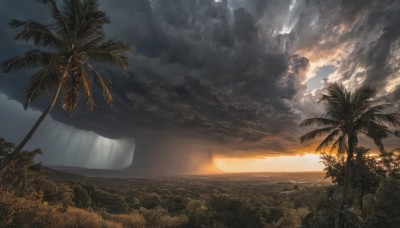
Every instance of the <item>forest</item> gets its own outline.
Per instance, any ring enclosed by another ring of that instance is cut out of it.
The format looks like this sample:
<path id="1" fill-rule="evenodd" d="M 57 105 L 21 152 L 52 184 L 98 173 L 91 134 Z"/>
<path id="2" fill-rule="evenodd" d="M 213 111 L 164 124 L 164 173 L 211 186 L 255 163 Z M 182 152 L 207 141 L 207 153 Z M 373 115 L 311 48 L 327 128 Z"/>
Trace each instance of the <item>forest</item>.
<path id="1" fill-rule="evenodd" d="M 158 178 L 130 178 L 126 179 L 94 177 L 86 177 L 74 174 L 65 173 L 47 168 L 33 162 L 34 155 L 40 154 L 40 150 L 29 152 L 24 152 L 20 154 L 13 165 L 3 176 L 2 182 L 0 218 L 2 227 L 52 227 L 57 225 L 65 227 L 217 227 L 292 227 L 300 224 L 301 218 L 307 214 L 310 206 L 316 203 L 316 195 L 323 196 L 329 181 L 324 181 L 322 173 L 297 174 L 297 178 L 290 174 L 283 177 L 278 174 L 269 177 L 264 175 L 256 176 L 248 175 L 189 176 Z M 0 144 L 3 155 L 15 147 L 12 143 L 1 140 Z"/>
<path id="2" fill-rule="evenodd" d="M 157 178 L 118 178 L 88 177 L 58 171 L 44 167 L 33 160 L 42 151 L 35 150 L 21 152 L 7 170 L 2 174 L 0 214 L 1 227 L 395 227 L 399 223 L 400 203 L 400 160 L 399 151 L 393 151 L 379 157 L 360 157 L 356 164 L 357 174 L 351 187 L 352 211 L 341 203 L 344 167 L 344 161 L 328 155 L 322 155 L 326 173 L 313 172 L 307 173 L 269 173 L 229 174 L 210 176 L 184 176 Z M 0 153 L 5 155 L 15 148 L 14 144 L 0 139 Z"/>

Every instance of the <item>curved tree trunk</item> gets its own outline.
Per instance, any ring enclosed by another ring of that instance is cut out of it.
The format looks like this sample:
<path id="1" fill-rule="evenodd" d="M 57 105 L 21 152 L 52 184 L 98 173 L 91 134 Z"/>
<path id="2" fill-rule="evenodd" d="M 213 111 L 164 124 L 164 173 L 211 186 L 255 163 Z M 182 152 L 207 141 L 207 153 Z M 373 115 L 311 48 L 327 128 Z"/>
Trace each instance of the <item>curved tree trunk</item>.
<path id="1" fill-rule="evenodd" d="M 43 121 L 47 115 L 53 108 L 56 102 L 62 87 L 62 83 L 67 74 L 67 71 L 65 71 L 63 76 L 61 79 L 56 91 L 55 91 L 53 95 L 50 103 L 46 109 L 41 115 L 30 130 L 25 137 L 17 147 L 8 155 L 0 161 L 0 171 L 3 171 L 7 166 L 16 156 L 23 148 L 33 135 L 39 126 Z"/>

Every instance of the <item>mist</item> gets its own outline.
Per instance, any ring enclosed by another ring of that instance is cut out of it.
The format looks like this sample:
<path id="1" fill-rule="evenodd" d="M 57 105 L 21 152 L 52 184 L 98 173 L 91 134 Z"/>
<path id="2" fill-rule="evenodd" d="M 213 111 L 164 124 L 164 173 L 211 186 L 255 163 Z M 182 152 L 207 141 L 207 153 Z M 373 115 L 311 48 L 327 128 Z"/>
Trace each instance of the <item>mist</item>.
<path id="1" fill-rule="evenodd" d="M 136 145 L 132 165 L 125 170 L 128 174 L 168 175 L 183 174 L 196 174 L 217 173 L 222 172 L 214 166 L 212 149 L 205 147 L 194 141 L 172 135 L 171 132 L 166 132 L 162 133 L 158 132 L 147 132 L 135 138 L 135 143 Z"/>

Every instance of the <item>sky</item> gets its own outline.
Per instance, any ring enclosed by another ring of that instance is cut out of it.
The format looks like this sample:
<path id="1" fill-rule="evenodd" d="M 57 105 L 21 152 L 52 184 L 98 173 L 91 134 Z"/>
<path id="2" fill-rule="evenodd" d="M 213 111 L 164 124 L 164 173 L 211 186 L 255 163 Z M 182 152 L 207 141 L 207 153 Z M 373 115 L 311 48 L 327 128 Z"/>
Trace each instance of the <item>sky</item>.
<path id="1" fill-rule="evenodd" d="M 39 160 L 47 164 L 112 169 L 125 169 L 131 172 L 200 172 L 214 168 L 226 171 L 298 171 L 322 169 L 314 151 L 316 141 L 300 145 L 299 136 L 307 130 L 297 127 L 302 119 L 323 114 L 323 105 L 317 102 L 327 82 L 342 82 L 349 88 L 366 85 L 376 88 L 382 101 L 394 104 L 393 109 L 399 111 L 400 85 L 399 69 L 400 59 L 400 0 L 343 0 L 339 1 L 285 0 L 134 0 L 100 0 L 99 4 L 112 21 L 105 29 L 108 38 L 117 37 L 131 43 L 134 51 L 129 54 L 129 66 L 127 72 L 100 65 L 100 70 L 111 79 L 115 102 L 112 108 L 106 106 L 97 90 L 95 96 L 98 106 L 92 113 L 88 111 L 82 99 L 78 112 L 71 116 L 57 106 L 26 148 L 41 147 L 44 152 Z M 15 142 L 20 140 L 46 105 L 48 98 L 44 97 L 36 100 L 28 111 L 24 111 L 21 104 L 29 77 L 36 71 L 0 72 L 0 136 Z M 6 22 L 14 18 L 23 20 L 32 19 L 45 23 L 50 22 L 50 9 L 37 1 L 25 0 L 22 8 L 20 2 L 0 0 L 0 60 L 6 60 L 36 47 L 31 44 L 12 41 L 17 31 L 8 28 Z M 390 146 L 396 146 L 397 141 L 393 138 L 386 143 Z M 283 164 L 274 169 L 276 163 Z"/>

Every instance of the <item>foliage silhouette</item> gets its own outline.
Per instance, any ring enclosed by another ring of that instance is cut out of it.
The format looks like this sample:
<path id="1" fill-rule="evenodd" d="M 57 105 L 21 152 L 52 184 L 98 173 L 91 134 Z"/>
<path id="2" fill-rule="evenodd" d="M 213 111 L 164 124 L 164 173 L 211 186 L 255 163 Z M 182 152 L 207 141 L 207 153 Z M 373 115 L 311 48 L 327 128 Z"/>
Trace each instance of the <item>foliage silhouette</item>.
<path id="1" fill-rule="evenodd" d="M 337 149 L 339 155 L 345 153 L 346 155 L 346 160 L 343 190 L 343 200 L 347 202 L 349 188 L 351 184 L 352 178 L 353 157 L 358 143 L 358 135 L 362 134 L 372 139 L 380 151 L 384 151 L 384 146 L 381 140 L 391 135 L 396 135 L 396 132 L 390 131 L 389 127 L 396 127 L 400 126 L 400 113 L 383 113 L 384 109 L 390 106 L 389 104 L 379 104 L 376 98 L 376 91 L 367 86 L 358 88 L 353 91 L 349 91 L 342 84 L 336 83 L 331 83 L 327 85 L 325 93 L 322 96 L 320 101 L 325 103 L 326 107 L 325 115 L 320 117 L 309 118 L 302 121 L 303 122 L 299 125 L 303 127 L 312 126 L 322 127 L 307 133 L 300 137 L 301 143 L 326 135 L 326 136 L 315 150 L 320 151 L 329 146 L 331 147 L 331 151 Z"/>

